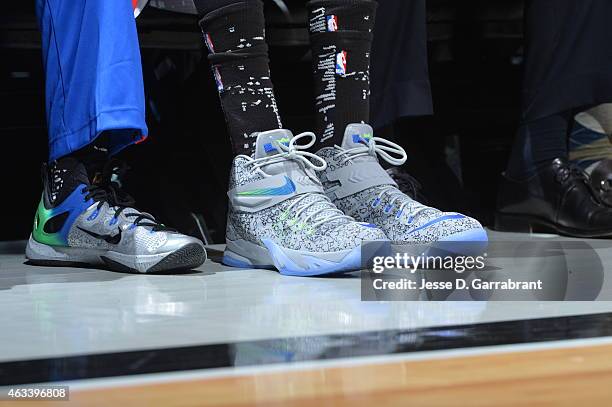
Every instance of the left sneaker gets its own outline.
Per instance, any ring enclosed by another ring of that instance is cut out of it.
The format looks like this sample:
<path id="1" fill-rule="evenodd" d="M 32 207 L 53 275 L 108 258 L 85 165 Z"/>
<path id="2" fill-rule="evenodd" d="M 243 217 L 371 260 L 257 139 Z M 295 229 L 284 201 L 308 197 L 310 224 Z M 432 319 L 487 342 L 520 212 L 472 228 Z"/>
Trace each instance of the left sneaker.
<path id="1" fill-rule="evenodd" d="M 43 167 L 43 193 L 35 216 L 34 227 L 26 248 L 26 257 L 32 264 L 46 266 L 61 266 L 84 265 L 95 267 L 106 267 L 120 272 L 150 273 L 189 270 L 200 266 L 206 259 L 205 247 L 202 242 L 193 237 L 184 235 L 156 221 L 154 217 L 133 207 L 134 202 L 120 187 L 115 178 L 123 172 L 123 166 L 115 161 L 109 161 L 101 174 L 89 176 L 84 163 L 70 156 Z"/>
<path id="2" fill-rule="evenodd" d="M 306 150 L 315 143 L 314 133 L 303 133 L 294 137 L 289 130 L 277 129 L 254 134 L 257 140 L 255 154 L 251 157 L 239 154 L 234 160 L 230 176 L 229 206 L 225 249 L 223 263 L 230 266 L 246 268 L 276 268 L 284 275 L 308 277 L 335 274 L 359 270 L 362 264 L 362 244 L 369 241 L 386 241 L 384 233 L 373 225 L 357 222 L 338 209 L 327 197 L 315 173 L 325 167 L 324 161 Z M 310 142 L 304 146 L 298 142 L 309 138 Z"/>
<path id="3" fill-rule="evenodd" d="M 458 242 L 444 245 L 458 255 L 470 255 L 483 252 L 488 243 L 487 234 L 479 222 L 474 219 L 458 213 L 448 213 L 422 204 L 400 191 L 396 183 L 382 167 L 378 160 L 379 156 L 391 165 L 401 165 L 408 159 L 403 148 L 382 138 L 373 137 L 373 129 L 368 124 L 350 124 L 346 128 L 342 146 L 324 147 L 316 153 L 327 162 L 327 168 L 319 174 L 327 195 L 343 212 L 359 221 L 371 223 L 379 227 L 391 241 L 428 245 L 439 242 Z"/>

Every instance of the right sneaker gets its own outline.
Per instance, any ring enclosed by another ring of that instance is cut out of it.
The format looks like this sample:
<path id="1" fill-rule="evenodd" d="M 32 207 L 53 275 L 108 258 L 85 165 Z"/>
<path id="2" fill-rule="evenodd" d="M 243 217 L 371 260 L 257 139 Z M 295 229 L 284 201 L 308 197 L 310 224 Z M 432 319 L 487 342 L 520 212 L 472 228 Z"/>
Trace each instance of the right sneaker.
<path id="1" fill-rule="evenodd" d="M 289 130 L 278 129 L 257 134 L 255 157 L 240 155 L 235 158 L 230 176 L 229 205 L 226 239 L 227 244 L 222 263 L 231 266 L 249 268 L 277 268 L 282 275 L 303 276 L 314 276 L 352 271 L 361 269 L 361 242 L 387 240 L 383 232 L 372 224 L 358 222 L 341 212 L 325 195 L 315 172 L 323 170 L 327 164 L 315 155 L 304 151 L 315 143 L 314 133 L 304 133 L 294 137 Z M 306 146 L 297 144 L 298 140 L 307 137 L 312 138 Z"/>
<path id="2" fill-rule="evenodd" d="M 481 255 L 489 244 L 487 234 L 479 222 L 472 218 L 455 212 L 443 212 L 435 208 L 429 207 L 415 200 L 399 189 L 397 184 L 381 166 L 379 158 L 391 165 L 400 166 L 406 161 L 407 155 L 402 147 L 385 139 L 374 137 L 372 127 L 361 122 L 347 125 L 342 144 L 320 149 L 316 154 L 327 162 L 327 168 L 319 173 L 327 195 L 340 210 L 359 221 L 372 223 L 380 228 L 392 242 L 426 247 L 430 254 L 442 250 L 453 255 Z"/>
<path id="3" fill-rule="evenodd" d="M 151 215 L 132 208 L 133 200 L 123 193 L 113 179 L 118 168 L 115 161 L 110 161 L 101 173 L 92 180 L 83 164 L 78 160 L 68 157 L 43 168 L 44 191 L 35 216 L 34 227 L 26 248 L 26 256 L 30 263 L 38 265 L 72 265 L 105 266 L 116 271 L 142 273 L 164 272 L 193 269 L 204 263 L 206 255 L 203 243 L 195 238 L 181 234 L 157 222 Z"/>

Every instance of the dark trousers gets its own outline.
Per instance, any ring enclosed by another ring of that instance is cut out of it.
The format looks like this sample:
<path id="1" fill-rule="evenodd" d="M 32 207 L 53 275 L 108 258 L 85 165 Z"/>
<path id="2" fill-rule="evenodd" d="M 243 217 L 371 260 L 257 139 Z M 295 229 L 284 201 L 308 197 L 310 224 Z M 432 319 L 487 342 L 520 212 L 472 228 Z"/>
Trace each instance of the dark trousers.
<path id="1" fill-rule="evenodd" d="M 531 0 L 526 3 L 525 18 L 526 56 L 523 88 L 522 121 L 528 122 L 568 110 L 582 108 L 612 101 L 612 0 Z"/>
<path id="2" fill-rule="evenodd" d="M 429 78 L 427 55 L 426 0 L 379 0 L 371 58 L 371 77 L 370 122 L 375 128 L 384 126 L 401 117 L 431 115 L 433 110 Z"/>

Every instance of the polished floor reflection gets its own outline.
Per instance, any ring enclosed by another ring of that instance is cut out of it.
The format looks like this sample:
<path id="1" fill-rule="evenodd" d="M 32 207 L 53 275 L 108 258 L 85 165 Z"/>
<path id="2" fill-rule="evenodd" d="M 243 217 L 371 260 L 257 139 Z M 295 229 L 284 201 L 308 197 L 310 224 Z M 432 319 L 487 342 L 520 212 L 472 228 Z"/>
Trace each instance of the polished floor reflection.
<path id="1" fill-rule="evenodd" d="M 551 340 L 576 337 L 608 336 L 612 334 L 603 328 L 611 325 L 612 302 L 361 302 L 360 279 L 355 275 L 333 278 L 308 278 L 284 277 L 273 271 L 232 269 L 216 263 L 220 247 L 212 247 L 210 260 L 198 270 L 180 275 L 135 275 L 81 268 L 48 268 L 26 265 L 18 247 L 4 249 L 12 253 L 0 255 L 0 324 L 0 363 L 85 355 L 213 345 L 234 346 L 230 356 L 234 365 L 240 365 L 240 358 L 254 358 L 259 354 L 256 341 L 268 341 L 267 352 L 277 346 L 278 358 L 289 357 L 287 352 L 322 353 L 321 343 L 303 337 L 320 338 L 327 342 L 335 340 L 329 335 L 341 335 L 340 341 L 353 336 L 373 339 L 389 353 L 402 352 L 397 337 L 400 332 L 421 329 L 441 335 L 468 335 L 470 326 L 501 321 L 550 320 L 543 325 L 523 324 L 515 325 L 510 335 L 538 339 L 532 332 L 545 325 L 557 334 L 547 337 Z M 553 319 L 586 314 L 590 335 L 577 335 L 581 321 Z M 597 249 L 605 264 L 612 258 L 612 249 Z M 522 236 L 491 233 L 494 239 L 518 239 Z M 288 338 L 295 341 L 293 348 L 286 342 L 272 340 Z M 437 328 L 446 326 L 454 328 L 445 332 Z M 495 325 L 484 325 L 494 332 Z M 486 337 L 486 331 L 479 331 L 479 335 Z"/>

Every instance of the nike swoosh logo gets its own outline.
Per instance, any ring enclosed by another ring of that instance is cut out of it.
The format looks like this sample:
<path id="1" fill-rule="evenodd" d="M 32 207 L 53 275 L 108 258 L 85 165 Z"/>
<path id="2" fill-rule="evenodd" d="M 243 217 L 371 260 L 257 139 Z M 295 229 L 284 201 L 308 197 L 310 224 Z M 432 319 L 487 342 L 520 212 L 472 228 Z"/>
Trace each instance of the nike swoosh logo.
<path id="1" fill-rule="evenodd" d="M 263 188 L 246 191 L 238 192 L 237 195 L 240 196 L 276 196 L 289 195 L 295 192 L 296 188 L 294 183 L 289 177 L 285 176 L 285 184 L 279 187 L 271 188 Z"/>
<path id="2" fill-rule="evenodd" d="M 95 238 L 106 241 L 107 243 L 115 245 L 119 243 L 121 241 L 122 233 L 121 229 L 119 227 L 118 229 L 118 233 L 115 235 L 101 235 L 82 228 L 81 227 L 77 227 L 78 229 Z"/>
<path id="3" fill-rule="evenodd" d="M 407 233 L 411 234 L 429 227 L 437 223 L 441 222 L 445 220 L 460 219 L 465 218 L 465 216 L 461 214 L 455 214 L 451 215 L 445 215 L 438 218 L 432 220 L 417 228 Z"/>

